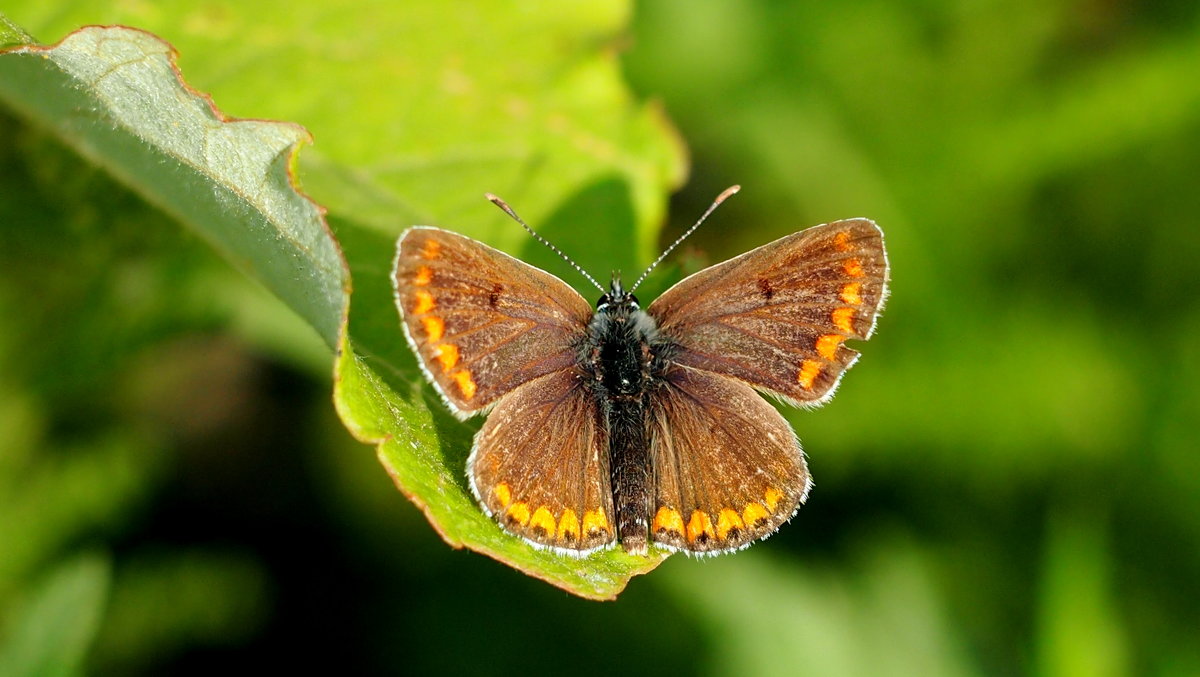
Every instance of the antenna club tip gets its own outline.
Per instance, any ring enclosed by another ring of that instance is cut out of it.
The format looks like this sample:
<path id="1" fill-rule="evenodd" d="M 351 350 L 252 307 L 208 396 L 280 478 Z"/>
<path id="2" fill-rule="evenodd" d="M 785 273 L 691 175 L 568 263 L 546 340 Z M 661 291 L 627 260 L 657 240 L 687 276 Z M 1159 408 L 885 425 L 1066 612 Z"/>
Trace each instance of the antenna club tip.
<path id="1" fill-rule="evenodd" d="M 725 189 L 714 201 L 718 204 L 724 201 L 724 200 L 737 193 L 741 190 L 741 186 L 736 184 Z"/>
<path id="2" fill-rule="evenodd" d="M 512 218 L 520 223 L 524 224 L 507 203 L 496 195 L 489 193 L 485 193 L 485 197 L 492 203 L 504 211 Z"/>

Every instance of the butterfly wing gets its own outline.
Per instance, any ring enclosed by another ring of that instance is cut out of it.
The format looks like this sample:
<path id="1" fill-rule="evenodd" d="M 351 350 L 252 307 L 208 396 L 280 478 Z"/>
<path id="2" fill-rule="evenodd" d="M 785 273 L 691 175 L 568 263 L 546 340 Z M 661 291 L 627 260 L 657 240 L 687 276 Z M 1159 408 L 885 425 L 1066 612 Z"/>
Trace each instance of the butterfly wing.
<path id="1" fill-rule="evenodd" d="M 472 489 L 480 503 L 504 528 L 538 545 L 579 554 L 610 543 L 616 538 L 609 516 L 613 515 L 608 463 L 608 441 L 595 399 L 575 370 L 559 370 L 530 381 L 500 400 L 477 435 L 468 466 Z"/>
<path id="2" fill-rule="evenodd" d="M 650 452 L 656 477 L 651 539 L 664 547 L 695 552 L 717 552 L 740 548 L 775 531 L 781 524 L 792 516 L 807 494 L 811 482 L 799 443 L 783 417 L 747 384 L 697 369 L 682 367 L 671 370 L 651 401 Z"/>
<path id="3" fill-rule="evenodd" d="M 428 376 L 457 416 L 467 416 L 481 411 L 518 386 L 540 376 L 575 365 L 576 348 L 592 312 L 586 301 L 562 280 L 472 239 L 436 228 L 418 227 L 408 230 L 399 237 L 393 274 L 396 301 L 407 337 Z"/>
<path id="4" fill-rule="evenodd" d="M 851 219 L 814 227 L 778 240 L 690 276 L 668 290 L 647 308 L 662 332 L 680 346 L 673 360 L 677 364 L 729 376 L 798 404 L 818 405 L 832 394 L 843 372 L 857 360 L 858 352 L 843 345 L 844 340 L 869 338 L 887 293 L 888 269 L 882 233 L 870 219 Z"/>

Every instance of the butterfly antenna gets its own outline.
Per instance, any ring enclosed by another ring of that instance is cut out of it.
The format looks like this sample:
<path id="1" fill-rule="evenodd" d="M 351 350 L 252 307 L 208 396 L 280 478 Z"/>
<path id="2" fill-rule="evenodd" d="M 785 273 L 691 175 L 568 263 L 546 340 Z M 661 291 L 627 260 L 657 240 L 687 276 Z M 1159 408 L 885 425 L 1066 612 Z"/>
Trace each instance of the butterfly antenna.
<path id="1" fill-rule="evenodd" d="M 629 293 L 633 292 L 662 261 L 680 244 L 695 231 L 718 206 L 728 198 L 740 191 L 740 185 L 734 185 L 722 191 L 694 225 L 673 242 L 641 275 L 630 288 Z"/>
<path id="2" fill-rule="evenodd" d="M 564 253 L 551 243 L 537 233 L 524 222 L 506 202 L 491 193 L 486 193 L 485 197 L 518 223 L 537 240 L 552 250 L 595 286 L 603 293 L 607 291 L 597 281 Z"/>

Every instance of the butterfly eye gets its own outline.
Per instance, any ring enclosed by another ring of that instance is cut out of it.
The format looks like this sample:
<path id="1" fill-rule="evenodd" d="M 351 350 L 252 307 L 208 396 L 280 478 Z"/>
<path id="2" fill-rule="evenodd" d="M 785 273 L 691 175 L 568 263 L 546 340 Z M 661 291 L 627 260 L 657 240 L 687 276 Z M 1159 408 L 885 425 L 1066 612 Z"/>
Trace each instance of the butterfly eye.
<path id="1" fill-rule="evenodd" d="M 626 294 L 625 297 L 627 301 L 632 307 L 636 308 L 640 308 L 640 304 L 638 299 L 635 295 L 631 294 Z"/>
<path id="2" fill-rule="evenodd" d="M 599 309 L 612 302 L 611 294 L 605 293 L 599 299 L 596 304 L 596 307 Z"/>

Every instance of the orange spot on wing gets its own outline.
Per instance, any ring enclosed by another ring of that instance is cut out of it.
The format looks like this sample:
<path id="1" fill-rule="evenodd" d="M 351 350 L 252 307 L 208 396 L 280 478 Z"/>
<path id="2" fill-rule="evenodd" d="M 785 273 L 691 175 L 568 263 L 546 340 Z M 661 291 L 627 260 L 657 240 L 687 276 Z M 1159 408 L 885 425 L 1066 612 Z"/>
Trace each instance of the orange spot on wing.
<path id="1" fill-rule="evenodd" d="M 559 522 L 557 532 L 557 537 L 559 541 L 568 540 L 572 541 L 577 540 L 580 532 L 580 524 L 576 514 L 573 510 L 568 508 L 564 512 Z"/>
<path id="2" fill-rule="evenodd" d="M 845 231 L 841 231 L 836 234 L 834 239 L 835 247 L 840 251 L 849 251 L 853 248 L 849 241 L 849 233 Z"/>
<path id="3" fill-rule="evenodd" d="M 827 360 L 834 360 L 839 346 L 846 338 L 836 334 L 827 334 L 819 337 L 816 342 L 815 346 L 818 353 Z"/>
<path id="4" fill-rule="evenodd" d="M 714 535 L 712 522 L 710 516 L 705 512 L 696 509 L 692 514 L 686 528 L 686 534 L 688 542 L 694 542 L 703 536 L 712 539 Z"/>
<path id="5" fill-rule="evenodd" d="M 440 341 L 444 332 L 444 321 L 440 318 L 432 316 L 422 318 L 422 324 L 429 341 L 434 342 Z"/>
<path id="6" fill-rule="evenodd" d="M 846 275 L 853 277 L 865 277 L 865 272 L 859 259 L 855 258 L 848 258 L 843 263 L 843 269 Z"/>
<path id="7" fill-rule="evenodd" d="M 507 483 L 502 482 L 496 485 L 493 489 L 493 494 L 502 508 L 507 508 L 511 501 L 511 491 Z"/>
<path id="8" fill-rule="evenodd" d="M 597 508 L 585 512 L 582 522 L 582 531 L 585 536 L 591 537 L 600 533 L 608 531 L 608 523 L 603 508 Z"/>
<path id="9" fill-rule="evenodd" d="M 852 322 L 852 320 L 856 312 L 855 308 L 839 308 L 834 310 L 831 315 L 832 321 L 835 326 L 846 333 L 851 334 L 855 332 Z"/>
<path id="10" fill-rule="evenodd" d="M 530 511 L 528 505 L 524 502 L 517 502 L 512 504 L 507 508 L 506 513 L 508 519 L 523 526 L 527 525 L 530 519 Z"/>
<path id="11" fill-rule="evenodd" d="M 840 297 L 842 301 L 848 304 L 855 305 L 861 304 L 862 300 L 860 296 L 861 282 L 851 282 L 843 286 Z"/>
<path id="12" fill-rule="evenodd" d="M 432 260 L 437 258 L 440 256 L 441 248 L 441 244 L 437 241 L 433 239 L 427 239 L 425 242 L 421 251 L 421 256 L 427 260 Z"/>
<path id="13" fill-rule="evenodd" d="M 769 515 L 768 511 L 759 503 L 755 502 L 746 505 L 743 511 L 742 517 L 745 525 L 752 526 L 761 521 L 765 521 Z"/>
<path id="14" fill-rule="evenodd" d="M 769 511 L 774 512 L 779 501 L 783 498 L 783 493 L 774 488 L 768 488 L 764 494 L 764 499 Z"/>
<path id="15" fill-rule="evenodd" d="M 684 533 L 684 524 L 680 513 L 676 510 L 663 506 L 658 509 L 652 524 L 652 532 L 674 532 L 681 535 Z"/>
<path id="16" fill-rule="evenodd" d="M 465 400 L 472 399 L 477 390 L 477 385 L 473 380 L 469 371 L 465 369 L 461 369 L 454 373 L 453 377 L 457 384 Z"/>
<path id="17" fill-rule="evenodd" d="M 421 266 L 414 277 L 413 284 L 419 286 L 425 286 L 431 283 L 432 277 L 432 272 L 430 268 L 426 266 Z"/>
<path id="18" fill-rule="evenodd" d="M 802 388 L 806 390 L 812 390 L 815 379 L 820 373 L 821 369 L 821 365 L 818 361 L 812 360 L 803 360 L 797 377 L 797 381 Z"/>
<path id="19" fill-rule="evenodd" d="M 426 291 L 416 291 L 415 296 L 416 301 L 412 312 L 415 314 L 423 314 L 428 312 L 436 306 L 432 295 Z"/>
<path id="20" fill-rule="evenodd" d="M 436 348 L 435 357 L 442 367 L 444 373 L 448 373 L 458 362 L 460 358 L 460 353 L 458 347 L 452 344 L 442 344 Z"/>
<path id="21" fill-rule="evenodd" d="M 540 528 L 549 536 L 553 536 L 556 532 L 556 521 L 554 517 L 546 506 L 540 506 L 532 515 L 529 521 L 528 528 L 535 529 Z"/>
<path id="22" fill-rule="evenodd" d="M 716 532 L 719 538 L 725 539 L 730 532 L 736 529 L 740 530 L 744 528 L 744 524 L 741 518 L 737 512 L 726 507 L 719 512 L 716 528 Z"/>

